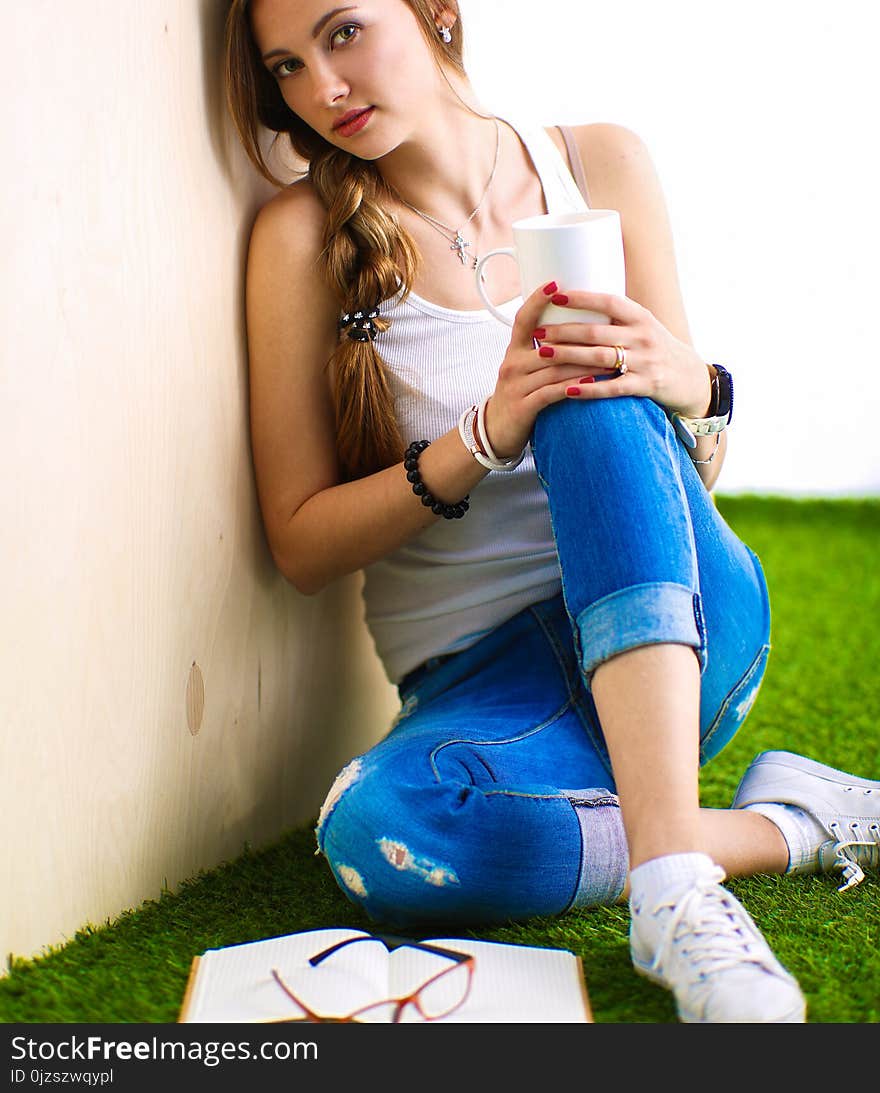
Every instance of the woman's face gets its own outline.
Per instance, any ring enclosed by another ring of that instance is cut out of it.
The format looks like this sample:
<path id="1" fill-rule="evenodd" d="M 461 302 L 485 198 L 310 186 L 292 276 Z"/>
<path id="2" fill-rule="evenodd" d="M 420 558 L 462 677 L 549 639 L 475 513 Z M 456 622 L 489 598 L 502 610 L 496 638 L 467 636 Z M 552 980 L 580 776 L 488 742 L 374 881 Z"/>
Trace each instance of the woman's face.
<path id="1" fill-rule="evenodd" d="M 353 5 L 341 0 L 252 0 L 250 24 L 264 64 L 277 83 L 286 103 L 304 122 L 331 143 L 363 159 L 374 160 L 388 153 L 418 130 L 420 117 L 445 83 L 414 13 L 403 0 L 365 0 Z"/>

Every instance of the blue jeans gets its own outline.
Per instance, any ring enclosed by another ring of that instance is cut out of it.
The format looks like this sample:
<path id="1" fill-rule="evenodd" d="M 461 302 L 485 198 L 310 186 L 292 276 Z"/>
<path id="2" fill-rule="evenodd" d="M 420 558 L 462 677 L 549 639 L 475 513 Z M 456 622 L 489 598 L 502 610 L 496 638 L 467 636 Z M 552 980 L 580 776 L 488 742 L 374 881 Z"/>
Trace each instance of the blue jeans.
<path id="1" fill-rule="evenodd" d="M 378 922 L 401 926 L 432 922 L 479 924 L 514 920 L 619 900 L 628 872 L 628 855 L 611 765 L 589 683 L 596 666 L 622 651 L 650 643 L 678 643 L 692 646 L 701 669 L 700 763 L 719 753 L 740 727 L 757 695 L 769 650 L 770 615 L 766 584 L 759 561 L 723 521 L 663 409 L 647 398 L 622 397 L 583 403 L 568 400 L 545 409 L 536 421 L 532 442 L 538 474 L 547 493 L 562 575 L 562 594 L 518 613 L 468 649 L 429 660 L 401 681 L 401 712 L 385 739 L 343 768 L 323 805 L 316 829 L 318 844 L 343 892 Z"/>

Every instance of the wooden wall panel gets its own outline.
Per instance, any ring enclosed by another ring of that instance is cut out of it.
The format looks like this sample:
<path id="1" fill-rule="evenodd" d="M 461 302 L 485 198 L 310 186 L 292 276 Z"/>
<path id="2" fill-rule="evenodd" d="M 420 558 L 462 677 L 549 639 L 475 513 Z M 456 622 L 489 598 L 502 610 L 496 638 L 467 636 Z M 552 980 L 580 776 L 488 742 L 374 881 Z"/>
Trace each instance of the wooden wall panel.
<path id="1" fill-rule="evenodd" d="M 2 476 L 2 732 L 3 806 L 0 812 L 0 952 L 30 955 L 161 891 L 313 816 L 339 765 L 382 734 L 398 705 L 363 626 L 357 575 L 313 598 L 302 597 L 275 571 L 260 522 L 250 456 L 243 278 L 248 235 L 255 211 L 273 191 L 254 175 L 231 135 L 222 98 L 221 39 L 226 4 L 220 0 L 35 0 L 9 6 L 0 115 L 6 157 L 0 389 Z"/>

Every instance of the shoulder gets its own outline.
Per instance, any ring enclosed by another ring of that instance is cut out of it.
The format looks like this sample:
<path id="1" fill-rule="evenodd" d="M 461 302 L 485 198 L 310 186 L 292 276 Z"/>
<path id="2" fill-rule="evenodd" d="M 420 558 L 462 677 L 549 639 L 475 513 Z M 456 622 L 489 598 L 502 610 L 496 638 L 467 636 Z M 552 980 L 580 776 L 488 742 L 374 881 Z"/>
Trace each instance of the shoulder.
<path id="1" fill-rule="evenodd" d="M 276 194 L 259 209 L 252 226 L 247 257 L 246 284 L 246 317 L 253 364 L 259 369 L 263 360 L 274 361 L 276 352 L 283 356 L 296 344 L 302 351 L 299 356 L 312 360 L 316 373 L 335 345 L 338 304 L 319 269 L 326 212 L 308 182 L 303 180 Z M 313 355 L 306 351 L 307 346 L 315 346 Z"/>
<path id="2" fill-rule="evenodd" d="M 641 137 L 631 129 L 615 123 L 596 122 L 587 124 L 568 126 L 581 152 L 590 152 L 599 158 L 629 156 L 646 152 L 647 148 Z M 558 127 L 554 126 L 548 129 L 548 133 L 560 149 L 564 149 L 564 143 Z"/>
<path id="3" fill-rule="evenodd" d="M 308 180 L 304 179 L 285 188 L 268 200 L 259 210 L 252 225 L 250 242 L 251 252 L 276 252 L 280 260 L 284 257 L 314 258 L 321 248 L 326 211 Z"/>
<path id="4" fill-rule="evenodd" d="M 610 159 L 617 160 L 634 158 L 647 154 L 647 146 L 638 133 L 624 126 L 612 123 L 594 123 L 572 127 L 581 151 L 591 152 L 594 157 L 603 161 Z"/>
<path id="5" fill-rule="evenodd" d="M 587 179 L 593 206 L 599 208 L 617 208 L 620 200 L 626 200 L 636 190 L 645 187 L 652 189 L 656 186 L 656 172 L 648 147 L 639 134 L 624 126 L 613 123 L 593 123 L 571 127 Z M 564 144 L 558 129 L 548 131 L 564 155 Z"/>
<path id="6" fill-rule="evenodd" d="M 644 140 L 631 129 L 608 122 L 593 122 L 589 125 L 571 127 L 587 181 L 592 209 L 623 209 L 646 199 L 654 203 L 659 195 L 659 182 L 654 164 Z M 565 147 L 559 129 L 551 129 L 549 134 L 565 157 Z"/>
<path id="7" fill-rule="evenodd" d="M 247 258 L 247 292 L 249 317 L 253 318 L 258 310 L 276 316 L 282 312 L 289 317 L 306 305 L 318 322 L 326 326 L 337 308 L 333 295 L 318 271 L 318 261 L 324 246 L 325 209 L 307 180 L 302 180 L 274 195 L 259 210 L 252 225 Z"/>

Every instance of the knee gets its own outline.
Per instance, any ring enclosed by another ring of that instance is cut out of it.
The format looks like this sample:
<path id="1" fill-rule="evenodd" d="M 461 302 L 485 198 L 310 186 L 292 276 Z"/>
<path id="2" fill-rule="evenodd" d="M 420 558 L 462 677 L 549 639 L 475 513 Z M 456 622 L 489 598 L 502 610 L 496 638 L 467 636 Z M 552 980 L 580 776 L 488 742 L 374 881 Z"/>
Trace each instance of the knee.
<path id="1" fill-rule="evenodd" d="M 319 852 L 323 854 L 341 891 L 375 920 L 403 927 L 422 920 L 444 916 L 443 907 L 453 917 L 461 883 L 455 866 L 450 860 L 456 812 L 462 807 L 462 787 L 438 782 L 417 784 L 403 774 L 394 758 L 377 759 L 368 753 L 350 762 L 336 779 L 322 807 L 315 830 Z"/>
<path id="2" fill-rule="evenodd" d="M 570 907 L 613 902 L 623 885 L 626 858 L 616 798 L 605 790 L 569 791 L 533 786 L 512 790 L 478 786 L 466 777 L 418 777 L 419 766 L 402 754 L 376 756 L 369 752 L 344 768 L 328 795 L 316 828 L 318 843 L 342 892 L 376 921 L 400 927 L 432 922 L 483 924 L 558 913 Z"/>
<path id="3" fill-rule="evenodd" d="M 621 396 L 581 402 L 575 399 L 562 401 L 545 408 L 537 417 L 532 436 L 532 445 L 537 471 L 545 487 L 551 482 L 582 482 L 582 475 L 588 475 L 595 488 L 600 488 L 620 473 L 628 477 L 639 470 L 673 463 L 670 457 L 676 452 L 677 442 L 674 431 L 662 407 L 646 397 Z"/>
<path id="4" fill-rule="evenodd" d="M 545 408 L 537 417 L 534 431 L 536 444 L 560 438 L 569 441 L 574 437 L 612 442 L 620 442 L 634 430 L 644 431 L 648 426 L 665 434 L 669 423 L 665 411 L 650 398 L 639 396 L 620 396 L 586 401 L 566 399 Z"/>

